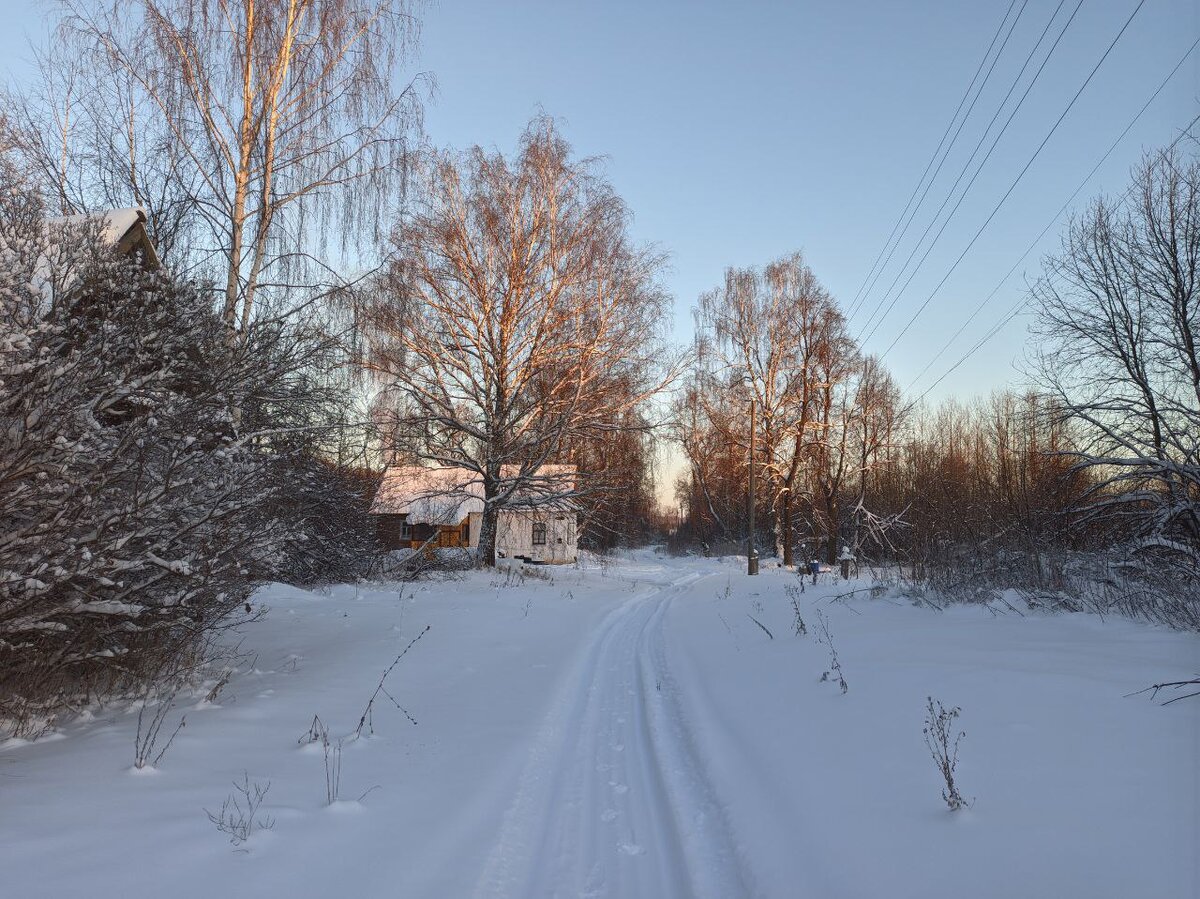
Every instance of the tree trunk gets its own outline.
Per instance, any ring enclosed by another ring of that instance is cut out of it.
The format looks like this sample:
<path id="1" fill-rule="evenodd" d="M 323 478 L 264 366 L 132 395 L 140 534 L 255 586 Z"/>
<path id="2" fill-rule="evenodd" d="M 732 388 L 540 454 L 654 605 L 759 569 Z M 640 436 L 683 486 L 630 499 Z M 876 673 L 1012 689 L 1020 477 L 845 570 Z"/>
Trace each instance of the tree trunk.
<path id="1" fill-rule="evenodd" d="M 253 126 L 254 41 L 257 24 L 255 2 L 248 2 L 245 7 L 245 28 L 242 69 L 240 74 L 242 98 L 242 111 L 237 140 L 238 159 L 234 175 L 235 189 L 229 221 L 230 229 L 230 241 L 223 318 L 231 346 L 238 338 L 239 304 L 239 275 L 242 259 L 249 174 L 254 139 Z"/>
<path id="2" fill-rule="evenodd" d="M 785 490 L 781 498 L 779 518 L 779 532 L 782 546 L 783 567 L 790 567 L 794 564 L 792 516 L 792 498 L 790 490 Z"/>
<path id="3" fill-rule="evenodd" d="M 496 548 L 498 532 L 499 508 L 496 503 L 499 489 L 500 468 L 498 464 L 492 463 L 487 466 L 482 478 L 485 504 L 481 522 L 481 529 L 478 550 L 478 563 L 480 567 L 494 568 L 496 564 Z"/>
<path id="4" fill-rule="evenodd" d="M 838 541 L 839 533 L 836 498 L 831 494 L 827 494 L 825 502 L 829 532 L 827 536 L 827 560 L 831 565 L 836 562 L 838 554 Z"/>
<path id="5" fill-rule="evenodd" d="M 485 508 L 482 518 L 478 549 L 478 566 L 483 567 L 495 567 L 496 561 L 496 546 L 498 511 L 495 507 L 489 505 Z"/>

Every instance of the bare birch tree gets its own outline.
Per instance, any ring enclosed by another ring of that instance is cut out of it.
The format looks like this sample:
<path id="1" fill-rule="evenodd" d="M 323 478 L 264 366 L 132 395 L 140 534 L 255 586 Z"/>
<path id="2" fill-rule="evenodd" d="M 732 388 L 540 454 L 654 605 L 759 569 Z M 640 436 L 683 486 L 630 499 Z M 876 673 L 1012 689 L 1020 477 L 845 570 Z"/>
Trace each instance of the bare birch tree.
<path id="1" fill-rule="evenodd" d="M 854 416 L 851 425 L 851 445 L 855 448 L 858 488 L 854 506 L 853 537 L 851 544 L 857 554 L 862 539 L 867 538 L 881 549 L 887 549 L 890 540 L 888 516 L 879 509 L 873 509 L 871 505 L 881 474 L 893 464 L 894 453 L 898 449 L 899 431 L 909 411 L 901 406 L 900 390 L 891 375 L 875 355 L 861 358 L 856 378 L 853 406 Z"/>
<path id="2" fill-rule="evenodd" d="M 756 463 L 765 477 L 777 541 L 785 565 L 793 564 L 794 527 L 797 505 L 816 446 L 824 441 L 827 433 L 818 419 L 822 368 L 846 378 L 845 365 L 852 365 L 855 354 L 842 317 L 829 295 L 797 252 L 762 269 L 727 270 L 724 286 L 700 297 L 701 356 L 708 354 L 708 398 L 728 388 L 731 379 L 753 393 L 758 415 L 756 430 Z M 745 447 L 749 438 L 744 427 L 729 436 Z"/>
<path id="3" fill-rule="evenodd" d="M 856 466 L 851 440 L 855 420 L 862 412 L 856 405 L 854 376 L 861 371 L 860 358 L 856 347 L 844 327 L 844 320 L 837 313 L 837 326 L 830 329 L 829 338 L 821 346 L 815 361 L 815 402 L 814 429 L 817 436 L 812 442 L 812 475 L 815 515 L 826 550 L 826 561 L 833 563 L 837 557 L 842 525 L 842 494 Z"/>
<path id="4" fill-rule="evenodd" d="M 140 0 L 99 4 L 62 0 L 57 42 L 42 58 L 43 83 L 32 93 L 10 99 L 26 138 L 25 144 L 54 204 L 67 214 L 97 206 L 138 205 L 148 207 L 154 239 L 174 243 L 187 229 L 188 262 L 215 276 L 222 288 L 221 312 L 232 339 L 246 332 L 264 293 L 275 287 L 315 287 L 339 281 L 323 258 L 332 244 L 345 249 L 361 237 L 373 238 L 388 214 L 387 191 L 403 181 L 407 137 L 420 112 L 415 81 L 398 91 L 392 86 L 397 68 L 417 29 L 406 0 Z"/>
<path id="5" fill-rule="evenodd" d="M 709 393 L 710 374 L 694 359 L 688 382 L 673 403 L 670 434 L 673 441 L 679 446 L 688 465 L 687 473 L 676 486 L 676 495 L 684 510 L 688 536 L 710 549 L 713 539 L 728 540 L 740 535 L 745 522 L 746 503 L 744 499 L 746 464 L 745 453 L 738 450 L 734 441 L 735 421 L 744 411 L 734 408 L 735 397 L 731 391 L 721 390 Z"/>
<path id="6" fill-rule="evenodd" d="M 173 270 L 184 272 L 207 261 L 204 255 L 192 261 L 188 238 L 197 236 L 196 185 L 180 166 L 181 152 L 130 74 L 114 65 L 110 57 L 91 46 L 57 36 L 48 47 L 34 49 L 38 75 L 19 92 L 11 91 L 3 98 L 11 113 L 14 144 L 39 189 L 47 213 L 65 217 L 101 209 L 137 206 L 147 209 L 149 233 L 161 258 L 171 259 Z"/>
<path id="7" fill-rule="evenodd" d="M 359 314 L 368 334 L 367 366 L 395 395 L 399 433 L 411 435 L 408 451 L 423 461 L 465 467 L 482 485 L 486 499 L 479 553 L 484 564 L 494 564 L 497 512 L 518 502 L 554 503 L 574 492 L 576 485 L 537 473 L 543 464 L 563 462 L 573 440 L 598 439 L 631 426 L 627 415 L 663 387 L 671 374 L 658 337 L 669 305 L 658 281 L 664 259 L 656 251 L 635 246 L 628 235 L 629 211 L 591 160 L 575 160 L 550 119 L 538 118 L 528 126 L 515 159 L 475 148 L 463 154 L 431 153 L 421 169 L 412 207 L 394 231 L 395 260 L 386 283 L 364 298 Z"/>

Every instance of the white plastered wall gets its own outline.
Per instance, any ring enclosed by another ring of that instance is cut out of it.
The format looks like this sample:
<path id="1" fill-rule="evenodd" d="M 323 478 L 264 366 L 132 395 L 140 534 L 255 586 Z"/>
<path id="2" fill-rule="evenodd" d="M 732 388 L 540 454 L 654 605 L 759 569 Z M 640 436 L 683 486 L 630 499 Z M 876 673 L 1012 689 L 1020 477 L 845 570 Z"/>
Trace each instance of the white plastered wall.
<path id="1" fill-rule="evenodd" d="M 547 510 L 543 511 L 505 511 L 500 513 L 498 523 L 497 548 L 506 558 L 523 557 L 536 561 L 554 563 L 569 563 L 577 560 L 577 527 L 574 513 L 568 511 Z M 533 524 L 538 521 L 546 523 L 546 543 L 542 545 L 533 545 Z"/>

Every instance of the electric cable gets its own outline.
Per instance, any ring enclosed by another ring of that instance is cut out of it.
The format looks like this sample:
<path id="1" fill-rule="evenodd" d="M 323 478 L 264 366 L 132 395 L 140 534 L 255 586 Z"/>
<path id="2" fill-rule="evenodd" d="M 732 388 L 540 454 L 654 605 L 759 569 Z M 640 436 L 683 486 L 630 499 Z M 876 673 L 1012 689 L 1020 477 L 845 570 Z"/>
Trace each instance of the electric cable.
<path id="1" fill-rule="evenodd" d="M 1005 95 L 934 215 L 916 242 L 905 261 L 859 332 L 859 343 L 870 338 L 890 313 L 922 267 L 960 207 L 1027 98 L 1083 5 L 1084 0 L 1079 0 L 1067 21 L 1061 29 L 1040 65 L 993 141 L 948 215 L 901 287 L 878 320 L 874 318 L 893 291 L 939 218 L 973 163 L 999 117 L 1004 111 L 1010 99 L 1057 17 L 1066 0 L 1061 0 L 1025 60 Z"/>
<path id="2" fill-rule="evenodd" d="M 988 295 L 978 304 L 965 321 L 913 379 L 909 386 L 909 391 L 913 388 L 987 305 L 1061 217 L 1161 93 L 1200 44 L 1200 38 L 1196 39 L 1134 116 L 1030 245 L 1026 249 Z M 1185 134 L 1200 118 L 1200 116 L 1184 129 Z M 1178 142 L 1178 137 L 1171 147 Z"/>
<path id="3" fill-rule="evenodd" d="M 925 178 L 937 159 L 963 107 L 975 86 L 980 73 L 987 62 L 996 43 L 1017 1 L 1012 0 L 995 32 L 966 90 L 961 98 L 936 147 L 919 179 L 892 228 L 888 236 L 873 262 L 851 302 L 851 309 L 845 314 L 848 320 L 861 304 L 860 299 L 865 300 L 864 289 L 868 294 L 870 290 L 867 285 L 884 255 L 905 218 L 911 204 L 925 182 Z M 1005 39 L 979 89 L 955 135 L 938 165 L 938 169 L 930 180 L 930 185 L 934 181 L 962 129 L 990 76 L 1011 35 L 1029 0 L 1024 1 Z M 902 239 L 903 235 L 896 240 Z"/>
<path id="4" fill-rule="evenodd" d="M 956 269 L 1013 192 L 1087 87 L 1126 31 L 1133 20 L 1145 4 L 1147 0 L 1139 0 L 1137 5 L 1070 101 L 1019 173 L 947 272 L 898 333 L 889 345 L 878 358 L 882 360 L 908 331 Z"/>

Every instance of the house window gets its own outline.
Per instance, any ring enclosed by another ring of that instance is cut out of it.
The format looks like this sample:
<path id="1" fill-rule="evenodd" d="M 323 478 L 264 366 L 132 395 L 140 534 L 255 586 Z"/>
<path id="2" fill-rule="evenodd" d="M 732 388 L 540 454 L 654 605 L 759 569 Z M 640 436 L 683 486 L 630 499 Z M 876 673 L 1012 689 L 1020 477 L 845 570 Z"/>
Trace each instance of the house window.
<path id="1" fill-rule="evenodd" d="M 546 545 L 547 531 L 547 527 L 545 522 L 534 522 L 532 525 L 532 545 Z"/>
<path id="2" fill-rule="evenodd" d="M 462 523 L 460 533 L 461 544 L 465 546 L 469 545 L 470 539 L 470 525 L 469 520 Z"/>
<path id="3" fill-rule="evenodd" d="M 407 520 L 403 520 L 400 525 L 400 540 L 408 541 L 412 539 L 412 530 L 411 526 Z"/>

